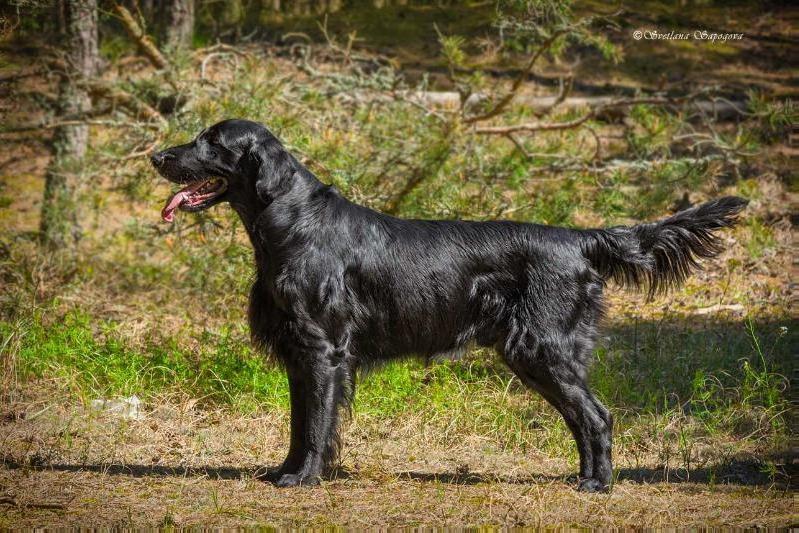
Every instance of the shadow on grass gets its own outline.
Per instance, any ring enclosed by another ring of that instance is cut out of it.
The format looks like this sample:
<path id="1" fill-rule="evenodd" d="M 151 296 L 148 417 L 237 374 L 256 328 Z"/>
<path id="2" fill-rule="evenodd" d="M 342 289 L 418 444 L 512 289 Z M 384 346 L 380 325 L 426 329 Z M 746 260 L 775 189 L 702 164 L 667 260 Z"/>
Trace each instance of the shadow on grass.
<path id="1" fill-rule="evenodd" d="M 776 408 L 787 396 L 793 371 L 793 356 L 799 343 L 799 322 L 792 317 L 758 319 L 755 315 L 751 321 L 744 316 L 719 318 L 712 316 L 669 316 L 659 320 L 641 319 L 609 324 L 601 330 L 602 340 L 598 345 L 590 373 L 592 387 L 612 409 L 628 409 L 641 414 L 661 413 L 666 406 L 697 416 L 712 416 L 721 410 L 746 410 L 755 405 L 765 408 Z M 747 430 L 742 427 L 740 431 L 745 435 Z"/>
<path id="2" fill-rule="evenodd" d="M 792 453 L 787 456 L 772 457 L 779 465 L 774 475 L 768 473 L 764 468 L 764 463 L 751 459 L 735 459 L 725 464 L 712 467 L 704 467 L 687 470 L 683 468 L 624 468 L 617 470 L 616 480 L 641 484 L 664 483 L 672 484 L 681 483 L 716 484 L 748 486 L 775 486 L 791 488 L 799 475 L 799 465 L 795 464 L 799 454 Z M 545 483 L 557 481 L 575 485 L 578 477 L 574 474 L 558 476 L 544 475 L 520 476 L 504 476 L 490 473 L 464 472 L 431 472 L 405 471 L 394 473 L 401 479 L 409 479 L 419 481 L 466 485 L 473 485 L 486 483 L 527 484 Z"/>
<path id="3" fill-rule="evenodd" d="M 799 453 L 791 452 L 785 455 L 770 457 L 779 464 L 776 474 L 770 474 L 764 470 L 762 462 L 750 459 L 735 459 L 723 465 L 691 469 L 641 468 L 623 468 L 617 471 L 617 481 L 627 481 L 640 484 L 663 483 L 671 484 L 680 483 L 718 484 L 748 486 L 775 486 L 788 489 L 796 486 L 795 480 L 799 477 Z M 92 472 L 110 475 L 139 478 L 148 477 L 206 477 L 213 480 L 238 480 L 258 477 L 265 473 L 264 468 L 224 466 L 219 467 L 201 466 L 194 467 L 184 466 L 100 463 L 88 464 L 75 464 L 57 463 L 37 464 L 7 456 L 0 462 L 5 468 L 18 470 L 73 472 Z M 527 485 L 557 483 L 576 484 L 577 478 L 576 474 L 550 475 L 507 476 L 486 472 L 439 472 L 399 471 L 393 473 L 398 479 L 432 483 L 441 483 L 457 485 L 500 484 L 520 484 Z M 353 474 L 345 469 L 339 469 L 326 479 L 354 479 Z"/>
<path id="4" fill-rule="evenodd" d="M 220 467 L 200 466 L 195 467 L 160 465 L 123 464 L 105 463 L 70 464 L 66 463 L 38 463 L 27 461 L 21 461 L 5 455 L 0 462 L 5 468 L 37 471 L 82 472 L 93 472 L 102 474 L 127 476 L 136 478 L 145 477 L 206 477 L 219 480 L 235 480 L 254 477 L 260 469 L 256 467 L 248 468 L 244 467 L 224 466 Z"/>

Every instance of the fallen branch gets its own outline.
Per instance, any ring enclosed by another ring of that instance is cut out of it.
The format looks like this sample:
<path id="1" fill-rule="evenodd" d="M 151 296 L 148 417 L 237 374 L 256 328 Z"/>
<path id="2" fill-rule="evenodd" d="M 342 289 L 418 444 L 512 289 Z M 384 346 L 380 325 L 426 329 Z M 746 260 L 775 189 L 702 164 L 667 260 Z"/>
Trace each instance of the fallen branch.
<path id="1" fill-rule="evenodd" d="M 192 55 L 196 58 L 199 58 L 207 54 L 211 54 L 219 52 L 226 52 L 246 58 L 253 57 L 252 53 L 235 46 L 223 43 L 217 43 L 213 45 L 195 50 Z"/>
<path id="2" fill-rule="evenodd" d="M 571 121 L 550 123 L 548 122 L 540 122 L 524 123 L 506 126 L 492 126 L 475 128 L 475 133 L 482 134 L 497 134 L 506 136 L 513 133 L 520 132 L 552 131 L 557 130 L 563 130 L 575 128 L 586 122 L 597 114 L 597 110 L 592 110 L 580 117 Z"/>
<path id="3" fill-rule="evenodd" d="M 591 108 L 584 115 L 570 121 L 560 122 L 531 122 L 512 125 L 476 127 L 474 131 L 479 134 L 492 134 L 507 135 L 516 132 L 528 132 L 562 130 L 576 128 L 593 118 L 600 116 L 609 110 L 614 109 L 631 107 L 637 105 L 661 105 L 665 106 L 696 105 L 700 102 L 694 101 L 693 95 L 677 98 L 663 97 L 644 97 L 636 98 L 604 99 L 602 103 Z"/>
<path id="4" fill-rule="evenodd" d="M 740 161 L 735 159 L 731 159 L 722 154 L 713 154 L 702 157 L 650 160 L 630 160 L 614 159 L 608 160 L 601 164 L 593 164 L 574 162 L 563 164 L 554 163 L 548 166 L 542 168 L 552 172 L 583 171 L 597 173 L 613 172 L 621 170 L 638 171 L 648 171 L 656 167 L 669 163 L 675 164 L 680 163 L 686 164 L 692 166 L 707 164 L 718 161 L 728 162 L 734 165 L 738 165 Z"/>
<path id="5" fill-rule="evenodd" d="M 729 100 L 722 98 L 714 98 L 702 100 L 685 97 L 652 97 L 654 98 L 638 99 L 636 103 L 647 104 L 681 106 L 685 109 L 692 109 L 713 115 L 717 120 L 728 120 L 746 115 L 746 101 L 742 99 Z M 567 97 L 560 95 L 556 96 L 528 96 L 520 95 L 516 97 L 517 103 L 530 108 L 537 115 L 544 115 L 555 106 L 564 109 L 604 106 L 609 108 L 616 107 L 629 106 L 629 101 L 634 99 L 617 99 L 611 96 L 583 97 Z M 407 93 L 406 98 L 412 98 L 421 103 L 437 107 L 456 108 L 460 105 L 460 94 L 453 91 L 414 91 Z M 488 95 L 481 93 L 473 93 L 466 101 L 467 108 L 481 103 L 489 99 Z"/>
<path id="6" fill-rule="evenodd" d="M 440 91 L 407 91 L 405 92 L 397 91 L 398 94 L 402 94 L 405 99 L 416 101 L 424 105 L 430 105 L 443 108 L 456 108 L 460 106 L 461 100 L 461 96 L 458 92 Z M 489 97 L 482 93 L 473 93 L 464 101 L 464 109 L 470 108 L 487 101 Z"/>
<path id="7" fill-rule="evenodd" d="M 746 311 L 746 308 L 740 304 L 717 304 L 706 307 L 698 308 L 688 312 L 694 315 L 713 315 L 725 311 L 729 313 L 742 313 Z"/>
<path id="8" fill-rule="evenodd" d="M 140 50 L 150 61 L 156 68 L 164 70 L 170 70 L 170 65 L 155 45 L 152 40 L 144 31 L 130 12 L 123 6 L 116 3 L 114 7 L 127 33 L 135 42 Z"/>
<path id="9" fill-rule="evenodd" d="M 106 98 L 122 106 L 138 116 L 148 120 L 157 122 L 161 125 L 167 124 L 165 118 L 155 109 L 135 96 L 116 87 L 97 81 L 87 82 L 88 88 L 93 96 Z"/>

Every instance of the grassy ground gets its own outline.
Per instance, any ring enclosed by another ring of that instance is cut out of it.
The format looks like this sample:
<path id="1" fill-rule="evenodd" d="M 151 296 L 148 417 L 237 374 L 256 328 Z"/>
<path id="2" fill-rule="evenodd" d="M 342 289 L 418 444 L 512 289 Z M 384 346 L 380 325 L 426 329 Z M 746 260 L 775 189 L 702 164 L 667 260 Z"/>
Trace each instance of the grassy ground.
<path id="1" fill-rule="evenodd" d="M 795 418 L 790 417 L 789 390 L 797 344 L 796 288 L 791 276 L 795 170 L 780 121 L 767 114 L 753 115 L 742 125 L 716 124 L 713 134 L 750 153 L 738 163 L 685 164 L 673 139 L 691 130 L 687 119 L 652 107 L 639 107 L 623 122 L 592 121 L 606 156 L 658 160 L 647 172 L 554 171 L 546 159 L 526 159 L 506 140 L 448 131 L 418 108 L 400 100 L 376 103 L 345 98 L 355 90 L 378 90 L 399 74 L 395 70 L 356 77 L 338 61 L 317 61 L 317 74 L 251 47 L 248 56 L 226 54 L 206 63 L 206 83 L 196 80 L 204 56 L 182 58 L 180 75 L 191 102 L 162 129 L 94 127 L 91 153 L 82 169 L 83 237 L 77 255 L 41 253 L 35 240 L 48 134 L 3 137 L 16 148 L 0 153 L 0 356 L 4 370 L 0 417 L 0 526 L 57 524 L 92 525 L 565 525 L 644 526 L 699 525 L 784 526 L 795 522 Z M 611 308 L 592 374 L 593 388 L 614 414 L 615 486 L 610 496 L 574 493 L 577 456 L 570 434 L 556 412 L 518 383 L 491 352 L 475 351 L 459 361 L 396 363 L 359 380 L 354 414 L 344 433 L 345 447 L 337 477 L 317 487 L 281 491 L 252 479 L 256 468 L 282 460 L 287 438 L 287 389 L 283 373 L 249 346 L 244 314 L 252 271 L 251 252 L 236 218 L 224 207 L 163 226 L 157 216 L 170 187 L 156 179 L 144 158 L 127 156 L 152 144 L 164 145 L 187 139 L 208 123 L 233 115 L 265 121 L 323 180 L 334 183 L 350 198 L 382 210 L 391 205 L 403 216 L 505 218 L 581 226 L 625 223 L 665 215 L 676 206 L 723 194 L 740 194 L 753 200 L 740 227 L 725 234 L 726 251 L 675 293 L 650 301 L 609 288 Z M 584 158 L 593 153 L 593 133 L 582 130 L 536 136 L 527 143 L 530 151 Z M 142 399 L 141 418 L 129 419 L 93 407 L 92 400 L 132 396 Z M 139 67 L 126 70 L 123 86 L 145 97 L 157 88 L 152 70 Z M 20 116 L 35 116 L 35 107 L 15 107 L 20 93 L 50 86 L 34 77 L 3 99 Z M 624 63 L 604 71 L 608 78 L 636 81 Z M 782 69 L 759 89 L 783 95 Z M 736 61 L 754 65 L 757 53 L 736 48 Z M 792 37 L 776 26 L 768 43 Z M 509 120 L 525 119 L 525 109 L 513 108 Z M 694 62 L 698 50 L 690 49 L 682 59 Z M 639 72 L 644 85 L 658 81 Z"/>
<path id="2" fill-rule="evenodd" d="M 258 415 L 241 416 L 227 408 L 210 408 L 164 398 L 148 405 L 144 420 L 127 421 L 74 406 L 71 395 L 49 393 L 47 397 L 25 403 L 26 420 L 7 421 L 3 428 L 5 449 L 14 455 L 0 472 L 0 482 L 15 505 L 3 507 L 5 525 L 39 525 L 43 524 L 117 526 L 218 524 L 223 525 L 262 524 L 287 526 L 468 524 L 617 526 L 785 525 L 796 519 L 793 498 L 780 483 L 775 484 L 758 459 L 733 459 L 720 466 L 709 457 L 689 471 L 667 468 L 656 460 L 636 462 L 629 458 L 630 442 L 617 443 L 617 480 L 611 495 L 586 496 L 573 491 L 574 461 L 533 446 L 526 450 L 501 448 L 491 434 L 462 429 L 444 439 L 434 421 L 422 421 L 414 411 L 376 421 L 358 415 L 347 431 L 344 467 L 339 478 L 314 488 L 280 490 L 252 478 L 257 466 L 278 462 L 285 441 L 286 421 L 283 411 L 266 409 Z M 531 399 L 529 407 L 537 424 L 527 432 L 551 434 L 560 422 Z"/>

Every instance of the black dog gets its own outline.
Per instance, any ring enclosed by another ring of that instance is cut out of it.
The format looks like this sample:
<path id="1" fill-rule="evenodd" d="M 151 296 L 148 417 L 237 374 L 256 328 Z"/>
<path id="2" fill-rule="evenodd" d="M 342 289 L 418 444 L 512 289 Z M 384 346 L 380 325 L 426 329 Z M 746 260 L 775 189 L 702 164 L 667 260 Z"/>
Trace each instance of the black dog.
<path id="1" fill-rule="evenodd" d="M 586 386 L 586 372 L 603 312 L 603 289 L 608 278 L 627 286 L 647 286 L 651 294 L 682 282 L 697 265 L 697 259 L 716 255 L 721 246 L 713 231 L 732 225 L 747 201 L 733 197 L 720 198 L 654 223 L 606 229 L 576 230 L 505 221 L 487 222 L 402 220 L 353 204 L 299 163 L 263 125 L 245 120 L 226 120 L 206 129 L 190 144 L 173 147 L 151 156 L 153 164 L 166 179 L 187 186 L 171 198 L 161 215 L 171 221 L 174 210 L 198 211 L 227 200 L 244 222 L 255 252 L 258 276 L 251 290 L 249 315 L 252 337 L 259 346 L 273 351 L 288 372 L 291 407 L 291 442 L 286 460 L 270 477 L 281 487 L 315 483 L 339 453 L 338 412 L 352 400 L 355 372 L 387 360 L 414 355 L 425 357 L 461 349 L 471 343 L 495 348 L 522 382 L 537 391 L 561 413 L 577 442 L 580 458 L 580 491 L 606 490 L 611 480 L 611 415 Z"/>

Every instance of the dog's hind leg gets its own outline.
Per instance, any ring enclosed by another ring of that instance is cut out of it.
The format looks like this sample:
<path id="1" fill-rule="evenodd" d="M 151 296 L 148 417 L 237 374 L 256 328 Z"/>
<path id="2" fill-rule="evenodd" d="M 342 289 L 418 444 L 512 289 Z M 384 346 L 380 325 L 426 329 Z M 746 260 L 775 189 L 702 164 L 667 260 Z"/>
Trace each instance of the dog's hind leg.
<path id="1" fill-rule="evenodd" d="M 611 452 L 612 442 L 612 417 L 609 412 L 592 394 L 587 384 L 581 349 L 569 346 L 558 346 L 533 340 L 528 333 L 524 333 L 525 341 L 514 343 L 503 351 L 503 358 L 523 383 L 537 391 L 562 415 L 577 443 L 580 459 L 579 490 L 589 492 L 608 490 L 612 474 Z"/>

